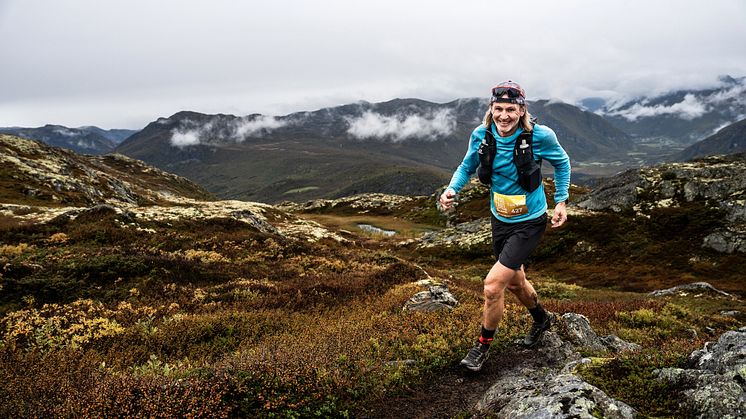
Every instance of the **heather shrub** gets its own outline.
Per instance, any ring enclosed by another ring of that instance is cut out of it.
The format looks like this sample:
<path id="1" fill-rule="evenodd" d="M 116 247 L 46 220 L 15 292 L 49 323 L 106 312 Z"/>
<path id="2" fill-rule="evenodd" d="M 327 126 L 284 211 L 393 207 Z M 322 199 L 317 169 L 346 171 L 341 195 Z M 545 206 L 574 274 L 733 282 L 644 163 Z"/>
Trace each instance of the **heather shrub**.
<path id="1" fill-rule="evenodd" d="M 482 304 L 482 279 L 493 262 L 489 247 L 422 253 L 365 237 L 343 244 L 332 242 L 310 243 L 259 232 L 241 222 L 229 219 L 146 222 L 101 207 L 74 220 L 63 217 L 46 225 L 16 226 L 3 231 L 0 258 L 0 417 L 279 417 L 345 417 L 367 403 L 426 387 L 432 378 L 456 366 L 479 332 Z M 530 275 L 545 306 L 552 311 L 584 313 L 598 333 L 612 333 L 644 345 L 644 356 L 623 355 L 619 361 L 589 366 L 586 375 L 636 406 L 658 403 L 656 391 L 668 390 L 651 381 L 649 371 L 656 366 L 677 365 L 684 353 L 702 346 L 701 338 L 738 325 L 736 319 L 702 314 L 716 312 L 717 300 L 704 310 L 694 309 L 690 303 L 648 299 L 644 294 L 583 288 L 556 280 L 556 276 L 532 265 Z M 401 310 L 408 298 L 423 288 L 413 282 L 431 277 L 446 281 L 460 304 L 450 311 L 423 313 Z M 509 293 L 504 318 L 492 349 L 497 355 L 531 327 L 529 313 Z M 593 256 L 586 265 L 552 264 L 598 284 L 609 282 L 609 268 Z M 555 232 L 555 250 L 572 251 L 577 236 Z M 605 230 L 621 240 L 632 226 L 622 219 Z M 675 412 L 668 404 L 642 411 L 663 415 Z M 597 248 L 605 238 L 597 234 L 588 240 Z M 623 274 L 636 278 L 644 273 L 631 268 Z"/>
<path id="2" fill-rule="evenodd" d="M 11 349 L 38 350 L 44 352 L 64 348 L 78 348 L 106 337 L 115 336 L 124 332 L 124 328 L 115 320 L 111 318 L 113 313 L 102 305 L 91 300 L 79 300 L 68 305 L 46 304 L 39 310 L 31 308 L 10 313 L 0 320 L 3 344 Z"/>

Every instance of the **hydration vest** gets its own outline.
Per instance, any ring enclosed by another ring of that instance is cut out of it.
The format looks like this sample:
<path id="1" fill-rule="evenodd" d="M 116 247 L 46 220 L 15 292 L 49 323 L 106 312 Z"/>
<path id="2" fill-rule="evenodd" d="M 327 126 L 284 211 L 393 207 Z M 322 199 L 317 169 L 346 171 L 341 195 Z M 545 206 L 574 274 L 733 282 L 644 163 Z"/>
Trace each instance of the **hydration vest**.
<path id="1" fill-rule="evenodd" d="M 533 157 L 533 130 L 530 132 L 524 131 L 520 133 L 516 139 L 513 156 L 513 161 L 516 167 L 518 174 L 518 183 L 522 188 L 528 192 L 532 192 L 541 185 L 541 161 L 535 161 Z M 478 152 L 480 161 L 480 165 L 477 170 L 477 174 L 480 182 L 486 185 L 491 185 L 492 169 L 493 164 L 496 153 L 496 141 L 491 131 L 491 126 L 486 129 L 485 137 L 479 147 Z"/>

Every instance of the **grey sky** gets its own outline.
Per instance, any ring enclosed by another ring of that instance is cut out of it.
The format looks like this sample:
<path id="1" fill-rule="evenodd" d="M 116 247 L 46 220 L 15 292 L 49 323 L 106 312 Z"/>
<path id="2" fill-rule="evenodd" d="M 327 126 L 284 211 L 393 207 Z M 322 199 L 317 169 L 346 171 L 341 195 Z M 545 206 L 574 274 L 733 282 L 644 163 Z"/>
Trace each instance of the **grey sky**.
<path id="1" fill-rule="evenodd" d="M 570 102 L 589 96 L 618 97 L 714 85 L 718 75 L 746 76 L 746 2 L 740 0 L 614 1 L 569 0 L 523 1 L 367 1 L 345 0 L 316 1 L 54 0 L 0 0 L 0 126 L 37 126 L 50 123 L 138 129 L 157 118 L 183 110 L 242 115 L 254 113 L 277 115 L 364 100 L 374 102 L 409 96 L 443 103 L 461 97 L 486 96 L 491 85 L 508 78 L 522 83 L 530 99 L 555 97 Z"/>

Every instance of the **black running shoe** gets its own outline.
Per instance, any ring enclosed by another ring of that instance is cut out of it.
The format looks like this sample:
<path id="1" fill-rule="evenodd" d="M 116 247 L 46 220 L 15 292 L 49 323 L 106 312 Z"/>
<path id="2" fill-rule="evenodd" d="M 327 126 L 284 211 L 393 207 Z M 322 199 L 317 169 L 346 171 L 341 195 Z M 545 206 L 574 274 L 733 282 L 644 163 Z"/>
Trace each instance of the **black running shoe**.
<path id="1" fill-rule="evenodd" d="M 470 370 L 475 372 L 481 370 L 484 363 L 488 358 L 489 352 L 489 346 L 485 352 L 481 349 L 483 345 L 478 341 L 469 351 L 463 360 L 459 364 Z"/>
<path id="2" fill-rule="evenodd" d="M 544 321 L 539 323 L 533 322 L 532 326 L 529 332 L 525 337 L 522 344 L 526 347 L 534 347 L 539 341 L 544 332 L 549 329 L 554 321 L 556 316 L 552 312 L 547 311 Z"/>

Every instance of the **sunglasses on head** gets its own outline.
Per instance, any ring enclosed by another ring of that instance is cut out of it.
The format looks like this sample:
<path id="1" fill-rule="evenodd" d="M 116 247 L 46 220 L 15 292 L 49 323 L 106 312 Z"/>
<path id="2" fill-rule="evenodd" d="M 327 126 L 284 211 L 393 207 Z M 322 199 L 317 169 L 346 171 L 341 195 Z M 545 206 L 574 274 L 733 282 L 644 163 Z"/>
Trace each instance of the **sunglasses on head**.
<path id="1" fill-rule="evenodd" d="M 492 89 L 492 95 L 491 102 L 504 102 L 509 103 L 524 104 L 524 99 L 523 92 L 513 87 L 505 86 L 497 86 Z M 507 98 L 503 97 L 507 95 Z"/>

